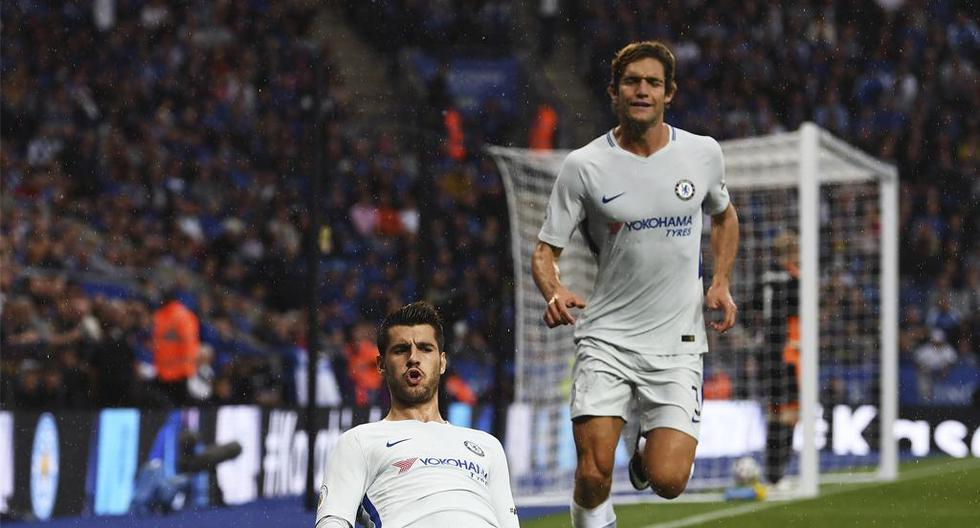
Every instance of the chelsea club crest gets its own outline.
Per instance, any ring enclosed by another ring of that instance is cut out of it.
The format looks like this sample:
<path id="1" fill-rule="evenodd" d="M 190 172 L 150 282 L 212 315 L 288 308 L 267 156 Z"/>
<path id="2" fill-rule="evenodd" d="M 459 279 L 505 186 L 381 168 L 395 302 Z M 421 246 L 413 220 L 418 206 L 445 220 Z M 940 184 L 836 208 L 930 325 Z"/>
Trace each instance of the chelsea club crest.
<path id="1" fill-rule="evenodd" d="M 695 195 L 695 186 L 689 179 L 682 179 L 675 184 L 675 193 L 680 200 L 688 201 Z"/>
<path id="2" fill-rule="evenodd" d="M 485 455 L 484 451 L 480 446 L 473 442 L 466 440 L 464 443 L 465 447 L 475 454 L 481 457 Z"/>

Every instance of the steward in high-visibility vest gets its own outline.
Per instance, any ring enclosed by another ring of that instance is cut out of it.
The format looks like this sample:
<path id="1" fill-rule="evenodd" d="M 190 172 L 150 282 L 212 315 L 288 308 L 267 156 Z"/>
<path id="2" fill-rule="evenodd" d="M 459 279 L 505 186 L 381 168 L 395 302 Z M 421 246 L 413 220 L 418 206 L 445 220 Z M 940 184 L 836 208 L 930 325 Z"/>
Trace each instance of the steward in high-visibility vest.
<path id="1" fill-rule="evenodd" d="M 159 386 L 170 398 L 175 405 L 184 405 L 188 403 L 187 380 L 196 374 L 200 340 L 199 321 L 195 314 L 176 299 L 171 299 L 153 313 L 152 348 Z"/>
<path id="2" fill-rule="evenodd" d="M 455 109 L 451 107 L 445 110 L 444 115 L 444 124 L 446 131 L 446 150 L 447 154 L 451 159 L 459 161 L 464 159 L 466 155 L 465 138 L 462 115 Z"/>
<path id="3" fill-rule="evenodd" d="M 532 121 L 529 136 L 529 148 L 533 150 L 550 150 L 554 148 L 556 131 L 557 133 L 558 117 L 557 113 L 549 104 L 540 104 L 537 109 L 534 120 Z"/>

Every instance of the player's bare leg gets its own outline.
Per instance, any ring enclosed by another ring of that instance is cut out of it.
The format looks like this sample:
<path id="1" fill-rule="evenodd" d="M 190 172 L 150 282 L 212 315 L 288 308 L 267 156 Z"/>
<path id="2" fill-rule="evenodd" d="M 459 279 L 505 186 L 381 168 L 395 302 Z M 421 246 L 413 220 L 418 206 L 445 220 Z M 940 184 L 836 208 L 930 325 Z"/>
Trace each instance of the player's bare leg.
<path id="1" fill-rule="evenodd" d="M 685 489 L 691 474 L 692 466 L 694 462 L 697 440 L 685 433 L 675 429 L 665 428 L 656 428 L 646 433 L 646 443 L 643 453 L 644 464 L 650 484 L 655 492 L 662 497 L 672 499 L 680 495 Z"/>
<path id="2" fill-rule="evenodd" d="M 609 498 L 615 459 L 615 450 L 625 421 L 618 417 L 583 417 L 573 421 L 573 432 L 577 453 L 577 463 L 572 510 L 573 527 L 580 528 L 615 526 L 615 518 Z"/>
<path id="3" fill-rule="evenodd" d="M 608 498 L 611 486 L 615 457 L 615 450 L 625 421 L 618 417 L 584 417 L 573 421 L 573 433 L 576 445 L 577 457 L 574 498 L 579 505 L 588 508 L 593 508 Z"/>

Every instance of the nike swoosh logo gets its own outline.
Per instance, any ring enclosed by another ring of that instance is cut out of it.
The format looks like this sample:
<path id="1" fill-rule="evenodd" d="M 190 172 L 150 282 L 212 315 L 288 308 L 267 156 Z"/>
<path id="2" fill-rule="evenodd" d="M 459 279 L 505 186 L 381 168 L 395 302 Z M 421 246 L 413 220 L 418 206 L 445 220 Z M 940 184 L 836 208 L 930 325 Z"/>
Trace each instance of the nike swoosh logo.
<path id="1" fill-rule="evenodd" d="M 406 438 L 404 439 L 392 442 L 390 441 L 386 443 L 386 447 L 390 447 L 389 448 L 393 446 L 411 439 L 412 438 Z"/>
<path id="2" fill-rule="evenodd" d="M 618 194 L 607 198 L 604 194 L 602 198 L 602 204 L 606 204 L 625 194 L 625 191 Z"/>

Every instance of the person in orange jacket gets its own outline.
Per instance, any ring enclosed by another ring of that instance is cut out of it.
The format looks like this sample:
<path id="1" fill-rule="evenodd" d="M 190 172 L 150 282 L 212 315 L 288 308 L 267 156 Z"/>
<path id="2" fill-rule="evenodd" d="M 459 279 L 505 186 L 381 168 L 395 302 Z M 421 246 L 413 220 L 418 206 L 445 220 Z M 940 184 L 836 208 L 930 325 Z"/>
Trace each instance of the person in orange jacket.
<path id="1" fill-rule="evenodd" d="M 177 299 L 173 292 L 166 294 L 163 305 L 153 313 L 152 348 L 157 376 L 157 384 L 175 406 L 185 406 L 189 404 L 188 379 L 196 375 L 198 355 L 201 343 L 199 321 L 196 315 Z"/>
<path id="2" fill-rule="evenodd" d="M 472 406 L 478 404 L 478 396 L 466 380 L 454 372 L 450 372 L 446 377 L 445 382 L 445 388 L 450 397 L 459 402 Z"/>
<path id="3" fill-rule="evenodd" d="M 532 150 L 550 150 L 554 148 L 558 125 L 558 114 L 552 106 L 546 103 L 541 103 L 537 108 L 529 133 L 529 148 Z"/>
<path id="4" fill-rule="evenodd" d="M 376 403 L 379 391 L 382 385 L 382 377 L 377 367 L 378 348 L 372 338 L 372 329 L 366 325 L 360 324 L 353 327 L 351 340 L 346 347 L 346 356 L 348 364 L 348 375 L 354 386 L 355 405 L 362 406 Z"/>
<path id="5" fill-rule="evenodd" d="M 461 161 L 466 157 L 465 134 L 462 114 L 456 108 L 450 107 L 445 110 L 443 120 L 445 128 L 446 138 L 446 152 L 450 158 L 457 161 Z"/>

